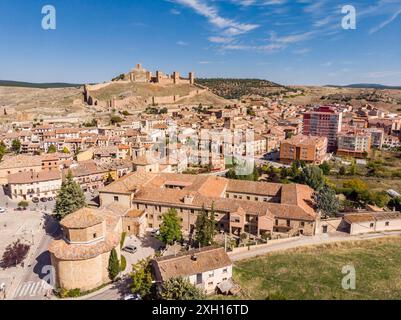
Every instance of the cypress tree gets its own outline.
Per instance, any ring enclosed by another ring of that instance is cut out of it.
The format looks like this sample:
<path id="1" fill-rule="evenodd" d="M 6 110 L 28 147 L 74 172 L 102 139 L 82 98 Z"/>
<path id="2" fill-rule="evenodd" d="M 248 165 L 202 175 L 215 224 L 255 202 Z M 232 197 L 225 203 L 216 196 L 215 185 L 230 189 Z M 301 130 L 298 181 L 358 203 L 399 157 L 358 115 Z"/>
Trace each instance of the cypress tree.
<path id="1" fill-rule="evenodd" d="M 113 248 L 110 254 L 109 260 L 109 264 L 108 268 L 109 276 L 110 280 L 114 281 L 118 275 L 120 271 L 120 263 L 117 254 L 116 250 Z"/>

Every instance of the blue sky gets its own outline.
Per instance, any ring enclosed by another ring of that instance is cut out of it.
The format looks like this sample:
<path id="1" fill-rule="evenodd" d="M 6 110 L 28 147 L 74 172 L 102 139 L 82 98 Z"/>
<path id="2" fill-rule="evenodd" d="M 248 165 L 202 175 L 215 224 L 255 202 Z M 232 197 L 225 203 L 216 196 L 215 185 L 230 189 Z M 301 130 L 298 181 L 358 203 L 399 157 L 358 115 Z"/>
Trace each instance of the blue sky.
<path id="1" fill-rule="evenodd" d="M 190 70 L 203 77 L 243 77 L 262 78 L 285 84 L 322 84 L 379 83 L 391 85 L 401 85 L 401 0 L 175 0 L 46 0 L 0 0 L 0 79 L 40 82 L 102 82 L 130 69 L 139 61 L 151 71 L 158 69 L 166 72 L 179 71 L 185 75 Z M 44 31 L 41 27 L 42 7 L 48 4 L 54 5 L 57 15 L 57 29 Z M 341 10 L 343 5 L 354 5 L 357 13 L 357 30 L 345 30 L 341 28 L 342 15 Z"/>

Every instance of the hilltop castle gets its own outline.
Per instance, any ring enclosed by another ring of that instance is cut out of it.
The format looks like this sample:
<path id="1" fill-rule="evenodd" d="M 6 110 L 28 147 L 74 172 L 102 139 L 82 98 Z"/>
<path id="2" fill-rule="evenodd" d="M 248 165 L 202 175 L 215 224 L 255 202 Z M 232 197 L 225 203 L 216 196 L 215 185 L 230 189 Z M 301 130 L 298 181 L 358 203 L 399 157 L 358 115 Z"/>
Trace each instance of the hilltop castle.
<path id="1" fill-rule="evenodd" d="M 164 85 L 171 84 L 189 84 L 193 85 L 195 82 L 195 74 L 192 72 L 190 72 L 187 79 L 181 78 L 180 73 L 175 71 L 171 75 L 165 74 L 161 71 L 156 71 L 156 75 L 153 77 L 151 72 L 143 68 L 141 64 L 137 64 L 135 68 L 128 73 L 128 80 L 131 82 L 141 82 L 156 83 Z"/>

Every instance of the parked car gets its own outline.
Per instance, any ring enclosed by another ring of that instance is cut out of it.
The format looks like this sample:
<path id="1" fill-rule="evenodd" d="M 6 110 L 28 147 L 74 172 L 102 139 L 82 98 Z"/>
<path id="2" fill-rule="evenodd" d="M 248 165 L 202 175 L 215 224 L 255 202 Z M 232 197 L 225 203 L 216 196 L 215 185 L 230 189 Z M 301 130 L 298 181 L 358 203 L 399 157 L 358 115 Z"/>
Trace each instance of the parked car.
<path id="1" fill-rule="evenodd" d="M 127 246 L 122 249 L 122 250 L 129 253 L 133 254 L 137 252 L 137 247 L 133 246 Z"/>
<path id="2" fill-rule="evenodd" d="M 35 203 L 35 204 L 40 202 L 40 199 L 36 197 L 32 199 L 32 202 Z"/>
<path id="3" fill-rule="evenodd" d="M 49 201 L 53 201 L 55 199 L 52 197 L 48 197 L 47 200 Z"/>
<path id="4" fill-rule="evenodd" d="M 155 237 L 159 235 L 160 235 L 160 230 L 155 230 L 151 232 L 151 236 Z"/>
<path id="5" fill-rule="evenodd" d="M 142 300 L 141 296 L 138 294 L 129 294 L 125 296 L 124 295 L 124 300 L 136 300 L 134 301 Z"/>
<path id="6" fill-rule="evenodd" d="M 5 213 L 6 211 L 4 208 L 0 207 L 0 213 Z"/>
<path id="7" fill-rule="evenodd" d="M 49 201 L 48 200 L 46 197 L 42 197 L 40 200 L 40 201 L 45 202 Z"/>

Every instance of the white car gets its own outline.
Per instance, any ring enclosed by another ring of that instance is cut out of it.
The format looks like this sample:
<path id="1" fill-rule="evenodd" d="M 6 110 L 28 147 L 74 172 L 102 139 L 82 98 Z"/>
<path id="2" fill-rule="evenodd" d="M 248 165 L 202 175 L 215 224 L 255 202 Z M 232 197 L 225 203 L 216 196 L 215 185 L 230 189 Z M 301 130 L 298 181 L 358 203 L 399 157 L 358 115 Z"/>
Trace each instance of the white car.
<path id="1" fill-rule="evenodd" d="M 130 295 L 126 295 L 124 298 L 124 300 L 133 300 L 137 301 L 142 300 L 141 296 L 138 294 L 128 294 Z"/>
<path id="2" fill-rule="evenodd" d="M 0 207 L 0 213 L 4 213 L 7 211 L 5 209 Z"/>

